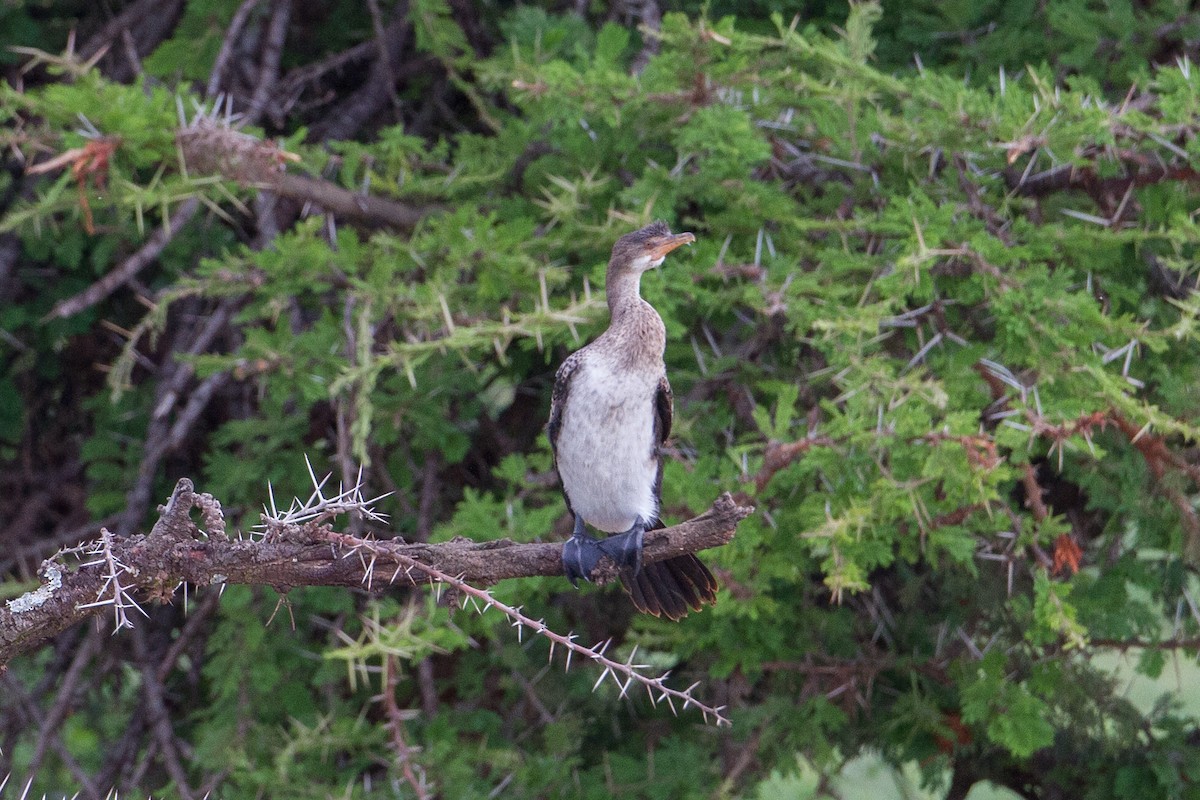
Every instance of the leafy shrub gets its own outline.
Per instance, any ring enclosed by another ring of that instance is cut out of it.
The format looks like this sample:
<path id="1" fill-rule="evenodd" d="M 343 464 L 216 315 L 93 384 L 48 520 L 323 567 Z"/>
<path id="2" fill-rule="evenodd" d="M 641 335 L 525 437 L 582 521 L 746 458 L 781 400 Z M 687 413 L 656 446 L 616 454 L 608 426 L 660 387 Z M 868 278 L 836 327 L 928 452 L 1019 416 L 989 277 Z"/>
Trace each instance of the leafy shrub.
<path id="1" fill-rule="evenodd" d="M 23 91 L 3 89 L 9 146 L 62 152 L 95 140 L 74 131 L 82 114 L 115 148 L 103 172 L 77 187 L 71 172 L 41 180 L 2 219 L 27 256 L 0 314 L 16 351 L 0 377 L 0 448 L 13 461 L 36 442 L 81 464 L 92 517 L 120 514 L 143 476 L 157 498 L 183 473 L 220 498 L 237 526 L 253 526 L 268 480 L 279 494 L 305 494 L 304 455 L 337 471 L 362 463 L 400 535 L 547 540 L 567 530 L 542 429 L 553 371 L 564 354 L 603 329 L 603 267 L 614 238 L 659 216 L 698 240 L 644 280 L 643 292 L 665 318 L 677 416 L 663 502 L 671 522 L 703 511 L 720 491 L 735 490 L 759 508 L 731 544 L 706 556 L 725 587 L 717 606 L 675 625 L 629 616 L 623 598 L 545 578 L 509 582 L 495 593 L 593 641 L 612 636 L 729 704 L 736 727 L 722 736 L 618 697 L 585 672 L 538 672 L 542 650 L 515 641 L 506 625 L 403 597 L 369 601 L 317 590 L 292 593 L 293 631 L 270 617 L 276 601 L 254 590 L 227 593 L 188 674 L 173 672 L 179 734 L 195 744 L 195 776 L 220 774 L 229 793 L 372 796 L 399 775 L 370 701 L 379 678 L 347 679 L 382 658 L 365 619 L 388 622 L 405 666 L 398 703 L 426 709 L 408 727 L 418 762 L 444 795 L 677 797 L 764 795 L 796 783 L 797 754 L 826 772 L 868 748 L 895 764 L 917 761 L 931 786 L 948 779 L 956 797 L 984 778 L 1022 793 L 1068 792 L 1093 797 L 1182 796 L 1200 768 L 1188 713 L 1169 702 L 1135 709 L 1096 652 L 1138 650 L 1138 670 L 1152 677 L 1199 632 L 1196 608 L 1198 299 L 1195 292 L 1197 73 L 1188 60 L 1156 65 L 1134 36 L 1093 72 L 1078 19 L 1142 31 L 1167 4 L 1105 16 L 1076 4 L 1048 9 L 1049 45 L 1006 25 L 958 48 L 919 32 L 944 20 L 969 29 L 987 12 L 940 5 L 876 45 L 880 6 L 858 3 L 832 38 L 777 15 L 745 21 L 666 13 L 658 53 L 636 77 L 628 69 L 643 43 L 631 30 L 525 7 L 509 11 L 500 26 L 509 43 L 479 60 L 444 2 L 413 3 L 414 46 L 441 68 L 472 124 L 432 142 L 388 126 L 367 142 L 308 143 L 289 122 L 282 145 L 304 168 L 429 211 L 411 232 L 306 219 L 261 242 L 249 230 L 260 191 L 246 176 L 190 171 L 181 159 L 174 94 L 149 77 L 121 86 L 92 71 Z M 202 209 L 129 290 L 63 319 L 52 312 L 157 231 L 191 198 Z M 217 378 L 203 417 L 145 476 L 146 441 L 173 374 L 191 389 Z M 138 698 L 97 687 L 70 741 L 88 766 L 100 761 L 102 735 Z M 875 64 L 918 39 L 934 48 L 923 69 L 892 72 Z M 202 77 L 197 64 L 180 73 L 179 38 L 145 65 L 156 76 Z M 964 84 L 953 60 L 983 48 L 990 65 Z M 13 680 L 34 683 L 48 655 L 13 665 Z M 47 762 L 35 787 L 70 782 L 67 765 Z M 1008 64 L 1007 57 L 1038 60 L 1060 45 L 1058 69 Z M 221 335 L 189 349 L 211 318 L 225 318 Z M 168 608 L 149 625 L 168 633 L 184 623 Z M 17 736 L 14 769 L 30 759 L 28 739 Z M 81 363 L 111 365 L 107 386 Z"/>

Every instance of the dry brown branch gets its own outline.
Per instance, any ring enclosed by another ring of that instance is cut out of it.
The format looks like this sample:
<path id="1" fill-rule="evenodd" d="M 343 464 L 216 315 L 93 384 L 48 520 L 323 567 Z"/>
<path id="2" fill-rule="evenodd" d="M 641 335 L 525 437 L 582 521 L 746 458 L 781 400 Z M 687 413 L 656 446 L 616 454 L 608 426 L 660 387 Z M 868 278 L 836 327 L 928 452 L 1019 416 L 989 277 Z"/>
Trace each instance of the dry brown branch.
<path id="1" fill-rule="evenodd" d="M 415 761 L 415 750 L 407 741 L 404 722 L 405 714 L 396 701 L 396 694 L 399 681 L 400 666 L 398 657 L 390 653 L 384 660 L 384 673 L 381 700 L 384 707 L 387 722 L 385 726 L 389 734 L 389 742 L 395 755 L 395 763 L 419 800 L 428 800 L 430 795 L 424 771 Z"/>
<path id="2" fill-rule="evenodd" d="M 243 0 L 229 23 L 220 49 L 214 63 L 206 89 L 206 98 L 215 99 L 223 78 L 225 70 L 233 54 L 234 46 L 252 12 L 261 0 Z"/>
<path id="3" fill-rule="evenodd" d="M 362 541 L 333 531 L 323 519 L 282 526 L 271 522 L 265 541 L 229 539 L 210 530 L 207 539 L 190 517 L 200 498 L 189 479 L 181 479 L 151 533 L 123 537 L 109 536 L 111 555 L 106 564 L 70 565 L 63 559 L 44 562 L 42 572 L 45 584 L 39 589 L 7 603 L 0 611 L 0 666 L 81 620 L 111 610 L 95 603 L 116 596 L 162 599 L 171 597 L 182 582 L 200 586 L 227 584 L 268 585 L 282 591 L 301 586 L 336 586 L 373 589 L 394 585 L 427 585 L 431 579 L 421 571 L 392 573 L 395 564 L 414 560 L 473 584 L 489 585 L 508 578 L 562 575 L 561 543 L 517 543 L 507 539 L 482 543 L 461 539 L 439 544 L 408 544 L 398 540 L 373 542 L 373 551 L 390 556 L 388 565 L 359 557 L 355 544 Z M 644 564 L 723 545 L 733 538 L 738 523 L 753 511 L 724 494 L 708 511 L 684 523 L 646 533 Z M 604 562 L 591 576 L 600 584 L 616 578 L 616 568 Z"/>
<path id="4" fill-rule="evenodd" d="M 1166 182 L 1179 182 L 1194 183 L 1200 180 L 1200 172 L 1188 165 L 1147 164 L 1125 163 L 1130 174 L 1111 177 L 1101 177 L 1098 170 L 1074 165 L 1061 165 L 1027 177 L 1014 167 L 1005 171 L 1004 175 L 1010 190 L 1024 196 L 1040 197 L 1064 190 L 1082 190 L 1094 198 L 1101 198 L 1114 194 L 1121 196 L 1130 185 L 1139 187 Z"/>
<path id="5" fill-rule="evenodd" d="M 1050 514 L 1049 510 L 1045 503 L 1044 498 L 1045 491 L 1041 486 L 1037 478 L 1036 467 L 1029 463 L 1024 463 L 1022 471 L 1022 483 L 1025 493 L 1025 503 L 1032 513 L 1035 520 L 1040 522 L 1046 519 Z"/>
<path id="6" fill-rule="evenodd" d="M 262 187 L 280 196 L 315 206 L 340 218 L 370 225 L 387 226 L 407 231 L 415 227 L 419 220 L 436 207 L 415 207 L 386 198 L 352 192 L 325 180 L 283 172 L 284 163 L 296 157 L 281 150 L 273 143 L 230 128 L 216 119 L 204 117 L 178 130 L 176 136 L 190 173 L 206 175 L 217 174 L 245 185 Z"/>
<path id="7" fill-rule="evenodd" d="M 164 227 L 157 229 L 140 248 L 119 265 L 82 292 L 58 303 L 47 315 L 47 319 L 66 318 L 89 308 L 102 301 L 133 278 L 142 270 L 154 261 L 179 231 L 195 214 L 199 207 L 199 201 L 193 197 L 182 203 L 171 216 Z"/>
<path id="8" fill-rule="evenodd" d="M 464 610 L 469 602 L 480 615 L 495 607 L 511 621 L 511 626 L 517 628 L 519 642 L 523 631 L 528 630 L 551 641 L 549 660 L 553 661 L 556 647 L 561 647 L 560 655 L 565 654 L 565 668 L 569 671 L 573 655 L 604 669 L 593 687 L 593 692 L 609 678 L 616 684 L 621 700 L 629 697 L 631 688 L 644 688 L 653 706 L 665 702 L 674 714 L 680 713 L 675 703 L 679 702 L 683 710 L 693 708 L 701 713 L 705 721 L 720 726 L 732 725 L 724 705 L 710 705 L 696 698 L 693 693 L 699 681 L 682 690 L 665 685 L 670 672 L 652 678 L 643 671 L 652 665 L 635 663 L 637 652 L 636 645 L 625 661 L 614 660 L 608 653 L 612 638 L 588 648 L 579 643 L 575 633 L 561 634 L 549 628 L 543 619 L 536 619 L 523 613 L 522 608 L 503 603 L 486 590 L 480 589 L 434 567 L 405 555 L 381 549 L 375 542 L 342 535 L 347 547 L 362 558 L 370 556 L 372 566 L 379 560 L 396 563 L 393 581 L 403 571 L 407 576 L 414 571 L 425 574 L 427 580 L 453 588 Z"/>
<path id="9" fill-rule="evenodd" d="M 1018 423 L 1008 418 L 1004 423 L 1051 442 L 1049 455 L 1058 450 L 1060 467 L 1064 443 L 1074 436 L 1081 436 L 1090 444 L 1092 435 L 1111 426 L 1116 428 L 1142 456 L 1153 478 L 1153 487 L 1164 495 L 1177 508 L 1186 533 L 1185 554 L 1192 562 L 1200 561 L 1200 517 L 1185 494 L 1180 489 L 1163 479 L 1170 470 L 1187 477 L 1195 486 L 1200 487 L 1200 469 L 1170 448 L 1162 437 L 1151 432 L 1149 424 L 1140 427 L 1114 408 L 1082 414 L 1076 418 L 1058 423 L 1052 423 L 1028 408 L 1025 413 L 1027 423 Z M 1031 493 L 1036 485 L 1036 473 L 1027 464 L 1023 480 L 1029 499 L 1034 497 Z M 1043 519 L 1048 512 L 1041 500 L 1027 500 L 1037 519 Z"/>
<path id="10" fill-rule="evenodd" d="M 346 190 L 328 181 L 291 174 L 282 174 L 277 183 L 270 187 L 277 195 L 319 206 L 326 212 L 341 218 L 366 224 L 386 226 L 408 231 L 415 227 L 418 221 L 434 207 L 416 208 L 382 197 L 360 194 Z"/>
<path id="11" fill-rule="evenodd" d="M 973 216 L 984 223 L 989 233 L 999 239 L 1008 247 L 1012 247 L 1014 242 L 1006 222 L 994 207 L 984 202 L 979 187 L 970 177 L 971 165 L 963 154 L 956 154 L 953 159 L 958 176 L 958 185 L 966 197 L 968 209 Z"/>
<path id="12" fill-rule="evenodd" d="M 262 54 L 259 69 L 259 75 L 247 113 L 247 121 L 257 122 L 262 115 L 279 77 L 279 67 L 291 13 L 291 0 L 275 0 L 261 49 Z"/>
<path id="13" fill-rule="evenodd" d="M 778 472 L 794 463 L 805 453 L 813 447 L 836 447 L 838 443 L 829 437 L 825 436 L 814 436 L 789 443 L 769 442 L 763 455 L 763 465 L 754 477 L 754 481 L 758 492 L 762 493 L 770 482 Z"/>

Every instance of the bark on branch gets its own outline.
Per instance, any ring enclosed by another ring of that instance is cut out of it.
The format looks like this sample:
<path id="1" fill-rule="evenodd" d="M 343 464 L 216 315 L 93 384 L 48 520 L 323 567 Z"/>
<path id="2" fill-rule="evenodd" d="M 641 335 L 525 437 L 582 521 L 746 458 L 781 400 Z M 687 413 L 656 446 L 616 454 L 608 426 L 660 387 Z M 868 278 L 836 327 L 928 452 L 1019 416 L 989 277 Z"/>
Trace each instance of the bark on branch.
<path id="1" fill-rule="evenodd" d="M 89 617 L 114 612 L 114 604 L 96 605 L 110 599 L 119 606 L 123 599 L 169 601 L 182 581 L 201 587 L 217 584 L 269 585 L 282 592 L 298 586 L 333 586 L 378 589 L 386 586 L 425 585 L 430 580 L 423 572 L 399 569 L 400 562 L 411 558 L 473 584 L 489 585 L 508 578 L 562 575 L 561 543 L 517 543 L 507 539 L 484 542 L 460 539 L 438 544 L 410 544 L 397 540 L 372 542 L 373 559 L 362 558 L 355 550 L 356 537 L 335 531 L 327 521 L 283 526 L 272 525 L 267 540 L 230 539 L 224 534 L 219 503 L 209 495 L 196 492 L 190 479 L 181 479 L 150 533 L 121 538 L 106 533 L 107 550 L 99 543 L 76 551 L 92 558 L 74 567 L 61 557 L 42 564 L 43 586 L 0 607 L 0 669 L 16 655 L 33 649 L 48 638 Z M 723 545 L 734 537 L 738 523 L 754 511 L 752 507 L 739 505 L 726 492 L 703 514 L 674 526 L 646 532 L 643 562 L 650 563 Z M 605 561 L 591 576 L 600 584 L 616 577 L 616 569 Z M 401 556 L 393 563 L 379 563 L 381 553 Z M 205 533 L 192 519 L 192 510 L 197 509 Z"/>

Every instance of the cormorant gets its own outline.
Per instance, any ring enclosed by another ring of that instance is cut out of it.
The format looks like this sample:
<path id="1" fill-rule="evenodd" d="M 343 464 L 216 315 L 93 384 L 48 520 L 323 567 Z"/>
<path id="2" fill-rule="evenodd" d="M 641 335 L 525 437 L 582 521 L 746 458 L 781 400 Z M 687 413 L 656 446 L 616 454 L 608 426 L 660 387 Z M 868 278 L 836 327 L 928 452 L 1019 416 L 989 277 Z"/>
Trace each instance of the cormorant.
<path id="1" fill-rule="evenodd" d="M 620 567 L 622 580 L 638 610 L 676 620 L 715 600 L 716 580 L 695 554 L 688 554 L 642 566 L 643 531 L 663 527 L 659 519 L 663 458 L 660 448 L 672 428 L 673 401 L 663 359 L 666 339 L 665 327 L 657 311 L 640 296 L 640 277 L 647 270 L 661 265 L 669 252 L 696 239 L 692 233 L 673 234 L 661 220 L 617 240 L 607 270 L 606 295 L 611 317 L 609 327 L 600 337 L 568 357 L 556 373 L 548 432 L 567 507 L 574 517 L 573 535 L 563 547 L 564 570 L 572 583 L 589 576 L 603 554 Z M 589 534 L 584 524 L 614 535 L 598 541 Z"/>

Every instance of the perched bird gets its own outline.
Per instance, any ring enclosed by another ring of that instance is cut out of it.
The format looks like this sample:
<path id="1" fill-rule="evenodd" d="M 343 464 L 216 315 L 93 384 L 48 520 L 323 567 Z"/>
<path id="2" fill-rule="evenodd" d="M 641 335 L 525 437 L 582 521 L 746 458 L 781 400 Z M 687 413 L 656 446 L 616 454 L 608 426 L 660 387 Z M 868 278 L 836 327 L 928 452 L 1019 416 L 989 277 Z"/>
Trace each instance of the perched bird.
<path id="1" fill-rule="evenodd" d="M 668 252 L 696 240 L 692 233 L 673 234 L 661 220 L 617 240 L 607 270 L 606 296 L 610 312 L 610 326 L 600 337 L 568 357 L 556 372 L 548 434 L 567 505 L 574 518 L 573 535 L 563 548 L 563 568 L 572 582 L 588 578 L 602 556 L 608 556 L 621 570 L 622 580 L 638 610 L 675 620 L 715 600 L 716 580 L 699 559 L 689 554 L 641 566 L 644 531 L 664 527 L 659 519 L 663 462 L 661 447 L 672 428 L 673 400 L 663 358 L 667 334 L 660 315 L 639 294 L 642 273 L 663 263 Z M 586 525 L 613 535 L 598 541 L 587 530 Z"/>

